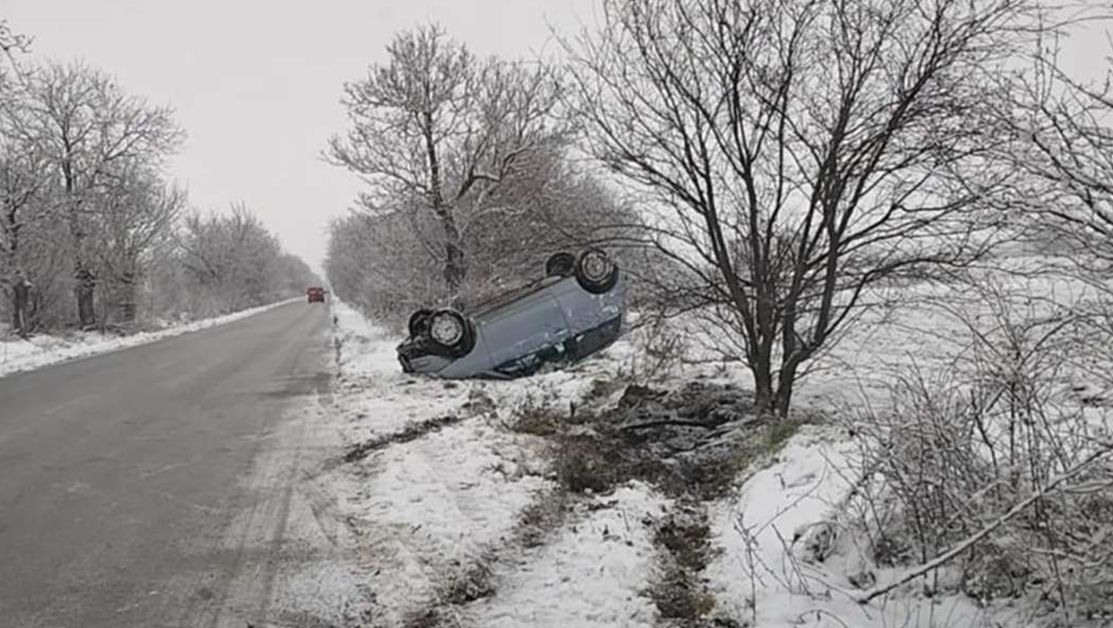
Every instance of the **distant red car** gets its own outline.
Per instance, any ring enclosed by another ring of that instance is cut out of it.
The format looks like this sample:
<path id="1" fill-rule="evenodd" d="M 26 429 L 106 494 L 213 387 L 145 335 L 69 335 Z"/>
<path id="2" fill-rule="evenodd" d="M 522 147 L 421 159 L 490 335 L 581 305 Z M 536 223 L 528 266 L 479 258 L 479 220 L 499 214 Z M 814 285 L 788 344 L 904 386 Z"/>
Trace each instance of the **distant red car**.
<path id="1" fill-rule="evenodd" d="M 326 291 L 323 287 L 311 287 L 307 289 L 307 299 L 308 303 L 319 302 L 324 303 Z"/>

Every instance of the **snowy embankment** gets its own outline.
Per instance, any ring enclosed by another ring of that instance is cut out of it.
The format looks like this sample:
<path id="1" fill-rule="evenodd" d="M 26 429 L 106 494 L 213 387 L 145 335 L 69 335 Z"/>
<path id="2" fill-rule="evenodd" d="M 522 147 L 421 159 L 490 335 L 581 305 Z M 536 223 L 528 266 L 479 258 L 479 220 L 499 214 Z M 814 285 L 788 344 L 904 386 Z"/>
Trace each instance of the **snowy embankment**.
<path id="1" fill-rule="evenodd" d="M 120 336 L 95 332 L 77 332 L 63 336 L 39 335 L 27 340 L 18 339 L 0 340 L 0 376 L 31 370 L 67 361 L 145 344 L 159 340 L 240 320 L 284 304 L 303 299 L 298 297 L 221 316 L 174 325 L 155 331 L 142 332 L 125 336 Z"/>
<path id="2" fill-rule="evenodd" d="M 336 417 L 351 456 L 317 481 L 334 496 L 334 517 L 345 522 L 355 551 L 369 567 L 365 616 L 375 625 L 556 626 L 627 626 L 696 625 L 666 614 L 661 588 L 671 586 L 666 574 L 678 562 L 661 530 L 670 513 L 703 512 L 708 558 L 693 579 L 706 592 L 698 596 L 700 621 L 739 626 L 758 618 L 757 626 L 823 625 L 891 625 L 891 614 L 873 613 L 815 583 L 842 578 L 813 568 L 806 581 L 785 571 L 797 563 L 791 537 L 832 518 L 852 481 L 845 475 L 852 449 L 833 428 L 812 425 L 755 458 L 733 481 L 733 491 L 705 502 L 665 493 L 651 481 L 626 478 L 607 490 L 569 493 L 553 467 L 563 454 L 544 438 L 513 427 L 525 412 L 568 413 L 571 405 L 615 406 L 643 351 L 628 339 L 573 369 L 507 382 L 446 382 L 404 375 L 398 367 L 393 346 L 399 341 L 338 300 L 332 306 L 339 379 L 334 395 Z M 709 382 L 735 377 L 712 365 L 684 365 L 653 385 L 678 387 L 694 378 Z M 912 620 L 911 626 L 936 625 Z"/>
<path id="3" fill-rule="evenodd" d="M 393 348 L 398 340 L 337 300 L 332 307 L 340 377 L 334 395 L 337 417 L 350 452 L 362 443 L 374 443 L 374 448 L 316 481 L 336 495 L 334 516 L 346 522 L 355 551 L 375 567 L 365 586 L 374 593 L 366 612 L 374 626 L 423 625 L 421 621 L 513 626 L 536 625 L 614 626 L 619 625 L 652 625 L 652 603 L 640 595 L 645 586 L 652 550 L 640 521 L 657 506 L 649 488 L 638 484 L 578 506 L 574 523 L 549 522 L 544 514 L 557 488 L 537 437 L 510 431 L 505 427 L 512 409 L 537 396 L 581 388 L 582 373 L 559 373 L 511 382 L 444 382 L 404 375 L 398 366 Z"/>

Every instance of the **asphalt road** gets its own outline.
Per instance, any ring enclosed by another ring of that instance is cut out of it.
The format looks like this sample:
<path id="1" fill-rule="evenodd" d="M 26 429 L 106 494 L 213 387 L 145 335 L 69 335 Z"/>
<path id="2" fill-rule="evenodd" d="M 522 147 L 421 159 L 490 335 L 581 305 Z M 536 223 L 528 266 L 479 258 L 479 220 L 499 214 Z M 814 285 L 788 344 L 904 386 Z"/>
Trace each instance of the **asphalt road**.
<path id="1" fill-rule="evenodd" d="M 310 455 L 308 442 L 296 442 L 305 409 L 327 391 L 330 376 L 326 307 L 296 302 L 226 325 L 104 355 L 0 379 L 0 627 L 109 627 L 247 626 L 244 616 L 265 614 L 277 564 L 269 549 L 282 542 L 296 468 Z"/>

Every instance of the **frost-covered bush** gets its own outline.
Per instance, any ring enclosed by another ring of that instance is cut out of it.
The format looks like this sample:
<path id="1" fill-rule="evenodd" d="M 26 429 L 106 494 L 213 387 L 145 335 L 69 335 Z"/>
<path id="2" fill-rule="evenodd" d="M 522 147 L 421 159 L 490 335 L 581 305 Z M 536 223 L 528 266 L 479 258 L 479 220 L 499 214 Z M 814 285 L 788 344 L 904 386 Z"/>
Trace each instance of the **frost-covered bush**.
<path id="1" fill-rule="evenodd" d="M 861 413 L 853 427 L 862 449 L 864 465 L 855 510 L 869 535 L 873 561 L 880 566 L 928 565 L 935 561 L 955 578 L 934 579 L 928 587 L 955 585 L 981 601 L 1034 595 L 1058 622 L 1078 620 L 1113 614 L 1113 518 L 1113 436 L 1108 396 L 1113 382 L 1108 370 L 1092 369 L 1106 338 L 1096 337 L 1076 304 L 1064 306 L 1028 296 L 1017 299 L 994 288 L 986 288 L 982 311 L 963 313 L 971 337 L 968 350 L 951 364 L 929 371 L 912 368 L 893 383 L 889 408 Z"/>

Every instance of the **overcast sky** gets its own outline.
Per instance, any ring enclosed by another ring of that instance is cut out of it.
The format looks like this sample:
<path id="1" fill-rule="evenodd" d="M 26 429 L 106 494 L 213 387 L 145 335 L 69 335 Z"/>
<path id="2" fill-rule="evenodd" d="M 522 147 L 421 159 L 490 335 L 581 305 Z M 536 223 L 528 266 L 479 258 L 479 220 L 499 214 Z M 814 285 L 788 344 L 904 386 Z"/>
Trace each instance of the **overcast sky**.
<path id="1" fill-rule="evenodd" d="M 327 219 L 347 210 L 360 184 L 351 174 L 321 162 L 319 155 L 329 135 L 345 130 L 346 122 L 339 101 L 343 82 L 359 78 L 369 64 L 383 59 L 385 46 L 397 30 L 434 20 L 478 53 L 517 57 L 550 48 L 549 23 L 563 31 L 574 30 L 581 21 L 592 22 L 595 0 L 79 0 L 0 0 L 0 15 L 17 31 L 34 37 L 33 53 L 61 60 L 79 58 L 116 76 L 127 91 L 175 108 L 177 121 L 188 133 L 187 143 L 171 164 L 172 175 L 187 186 L 195 207 L 225 210 L 233 201 L 242 201 L 259 214 L 287 248 L 318 268 L 325 252 Z M 1104 27 L 1094 27 L 1068 47 L 1067 62 L 1082 73 L 1097 69 L 1106 50 Z"/>
<path id="2" fill-rule="evenodd" d="M 477 53 L 519 57 L 547 46 L 550 23 L 569 30 L 592 15 L 593 0 L 311 0 L 0 0 L 0 18 L 7 19 L 14 30 L 33 36 L 33 54 L 63 60 L 79 58 L 116 76 L 124 88 L 155 103 L 174 106 L 177 121 L 188 133 L 187 143 L 171 163 L 171 175 L 188 186 L 192 203 L 199 208 L 225 210 L 232 201 L 244 201 L 279 235 L 285 247 L 316 266 L 325 255 L 327 219 L 347 210 L 360 184 L 350 173 L 322 162 L 319 157 L 328 137 L 347 128 L 340 99 L 343 82 L 360 78 L 369 64 L 383 59 L 385 46 L 395 31 L 435 19 Z"/>

